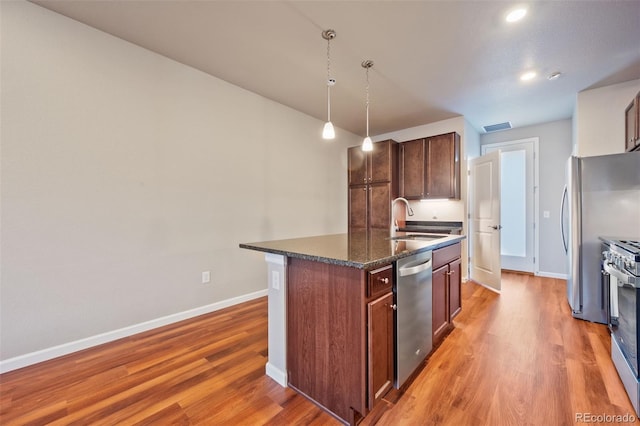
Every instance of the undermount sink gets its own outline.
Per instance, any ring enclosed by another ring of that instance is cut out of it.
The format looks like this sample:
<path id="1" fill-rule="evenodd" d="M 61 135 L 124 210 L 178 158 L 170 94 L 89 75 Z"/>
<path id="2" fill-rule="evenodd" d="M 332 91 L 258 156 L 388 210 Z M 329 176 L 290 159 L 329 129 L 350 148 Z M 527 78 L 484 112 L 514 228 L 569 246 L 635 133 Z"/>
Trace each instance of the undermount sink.
<path id="1" fill-rule="evenodd" d="M 444 235 L 440 234 L 436 235 L 428 234 L 409 234 L 401 236 L 390 237 L 391 240 L 415 240 L 430 241 L 445 238 L 449 235 Z"/>

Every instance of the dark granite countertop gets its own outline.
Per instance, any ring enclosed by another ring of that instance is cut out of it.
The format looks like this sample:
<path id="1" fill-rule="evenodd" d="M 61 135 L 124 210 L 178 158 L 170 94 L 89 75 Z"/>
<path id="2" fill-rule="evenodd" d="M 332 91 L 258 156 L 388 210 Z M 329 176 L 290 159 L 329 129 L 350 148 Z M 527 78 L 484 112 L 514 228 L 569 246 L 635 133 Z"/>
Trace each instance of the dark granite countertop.
<path id="1" fill-rule="evenodd" d="M 349 233 L 250 243 L 243 243 L 238 246 L 242 248 L 283 255 L 285 256 L 362 269 L 371 269 L 397 260 L 415 253 L 435 249 L 453 244 L 466 238 L 464 235 L 438 235 L 438 239 L 429 241 L 419 240 L 390 240 L 387 230 L 373 230 L 368 232 L 364 231 L 353 231 Z M 399 232 L 398 237 L 407 233 Z"/>

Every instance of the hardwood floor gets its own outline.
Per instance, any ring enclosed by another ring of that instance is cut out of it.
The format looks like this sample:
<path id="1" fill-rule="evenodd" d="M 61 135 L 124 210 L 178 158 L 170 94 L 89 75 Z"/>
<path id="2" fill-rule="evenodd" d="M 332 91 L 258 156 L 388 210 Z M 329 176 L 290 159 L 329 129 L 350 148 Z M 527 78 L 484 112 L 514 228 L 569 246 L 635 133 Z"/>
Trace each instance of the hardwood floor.
<path id="1" fill-rule="evenodd" d="M 336 425 L 340 423 L 291 389 L 281 387 L 264 374 L 267 352 L 267 308 L 266 297 L 220 311 L 144 333 L 36 365 L 0 375 L 0 425 L 166 425 Z M 605 326 L 572 319 L 565 298 L 565 281 L 508 273 L 503 275 L 502 295 L 498 295 L 473 283 L 463 283 L 463 309 L 454 321 L 456 327 L 430 358 L 425 367 L 404 392 L 391 391 L 362 425 L 575 425 L 577 413 L 617 415 L 635 414 L 610 359 L 608 334 Z"/>

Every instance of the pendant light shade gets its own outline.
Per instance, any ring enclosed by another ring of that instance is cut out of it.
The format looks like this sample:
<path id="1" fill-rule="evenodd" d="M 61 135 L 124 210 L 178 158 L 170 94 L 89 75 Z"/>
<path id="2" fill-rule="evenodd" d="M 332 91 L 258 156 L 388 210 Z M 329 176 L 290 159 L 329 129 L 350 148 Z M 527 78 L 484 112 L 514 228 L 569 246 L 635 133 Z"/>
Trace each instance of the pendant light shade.
<path id="1" fill-rule="evenodd" d="M 371 138 L 369 136 L 369 70 L 374 64 L 372 60 L 364 60 L 361 65 L 366 71 L 366 136 L 363 141 L 362 148 L 363 151 L 373 151 L 373 146 Z"/>
<path id="2" fill-rule="evenodd" d="M 327 42 L 327 82 L 326 80 L 327 88 L 327 121 L 324 126 L 322 134 L 323 139 L 330 140 L 335 139 L 335 131 L 333 125 L 331 121 L 330 112 L 330 102 L 331 88 L 335 83 L 335 79 L 331 77 L 330 70 L 330 43 L 332 39 L 336 37 L 336 33 L 333 29 L 329 29 L 322 32 L 322 36 Z"/>
<path id="3" fill-rule="evenodd" d="M 322 135 L 323 139 L 334 139 L 335 137 L 335 131 L 333 125 L 330 121 L 329 121 L 324 124 Z"/>
<path id="4" fill-rule="evenodd" d="M 373 144 L 371 138 L 367 136 L 364 140 L 362 146 L 362 151 L 372 151 L 373 149 Z"/>

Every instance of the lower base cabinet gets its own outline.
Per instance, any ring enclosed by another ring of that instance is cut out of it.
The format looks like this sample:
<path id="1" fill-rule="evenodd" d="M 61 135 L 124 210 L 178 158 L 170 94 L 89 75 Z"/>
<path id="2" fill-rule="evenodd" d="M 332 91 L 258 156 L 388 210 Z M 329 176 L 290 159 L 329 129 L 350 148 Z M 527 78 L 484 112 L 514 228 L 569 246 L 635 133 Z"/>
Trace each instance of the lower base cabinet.
<path id="1" fill-rule="evenodd" d="M 433 251 L 432 260 L 433 264 L 432 287 L 432 336 L 434 348 L 438 346 L 453 327 L 453 319 L 461 310 L 461 246 L 459 242 Z"/>
<path id="2" fill-rule="evenodd" d="M 368 379 L 368 406 L 371 410 L 380 399 L 393 387 L 394 377 L 394 335 L 393 300 L 393 293 L 390 292 L 385 295 L 368 304 Z"/>
<path id="3" fill-rule="evenodd" d="M 448 279 L 447 281 L 448 264 L 433 271 L 432 280 L 432 341 L 434 347 L 442 341 L 444 337 L 449 331 L 450 322 L 449 321 L 447 309 L 448 305 L 447 296 Z"/>
<path id="4" fill-rule="evenodd" d="M 392 264 L 370 271 L 348 267 L 288 257 L 287 264 L 287 365 L 288 385 L 348 424 L 357 424 L 375 405 L 394 384 L 394 362 L 393 287 L 394 273 Z"/>

